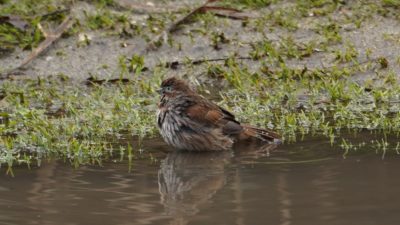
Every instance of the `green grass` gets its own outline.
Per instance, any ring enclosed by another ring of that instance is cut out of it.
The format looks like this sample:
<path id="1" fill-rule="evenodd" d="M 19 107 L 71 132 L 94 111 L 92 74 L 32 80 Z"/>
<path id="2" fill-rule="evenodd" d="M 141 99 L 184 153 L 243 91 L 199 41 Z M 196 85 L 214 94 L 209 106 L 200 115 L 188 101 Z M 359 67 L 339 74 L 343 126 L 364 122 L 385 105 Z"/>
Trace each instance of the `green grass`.
<path id="1" fill-rule="evenodd" d="M 6 81 L 1 86 L 2 106 L 0 132 L 0 164 L 7 164 L 40 162 L 41 159 L 49 157 L 63 158 L 75 165 L 91 163 L 101 164 L 102 160 L 121 154 L 128 155 L 127 149 L 114 144 L 121 135 L 142 139 L 157 135 L 155 120 L 156 105 L 159 97 L 154 90 L 158 87 L 164 73 L 161 68 L 151 78 L 145 77 L 137 69 L 130 83 L 118 83 L 88 86 L 74 83 L 61 77 L 23 81 Z M 286 142 L 295 142 L 299 135 L 320 133 L 334 142 L 342 129 L 360 130 L 365 129 L 393 133 L 400 132 L 400 112 L 399 95 L 400 87 L 397 82 L 388 83 L 386 87 L 375 87 L 371 90 L 348 79 L 351 74 L 348 68 L 329 68 L 314 70 L 301 70 L 288 68 L 282 62 L 279 68 L 266 73 L 262 67 L 257 72 L 253 72 L 231 58 L 223 67 L 210 66 L 211 76 L 222 76 L 228 83 L 221 93 L 219 103 L 237 115 L 240 121 L 275 130 L 282 134 Z M 140 67 L 143 62 L 142 58 L 135 56 L 128 63 Z M 131 147 L 137 150 L 141 145 Z"/>
<path id="2" fill-rule="evenodd" d="M 124 134 L 141 138 L 151 136 L 155 134 L 154 120 L 156 104 L 154 87 L 159 83 L 158 79 L 145 80 L 127 84 L 94 85 L 90 87 L 82 86 L 77 87 L 67 81 L 55 78 L 47 80 L 30 80 L 23 83 L 15 82 L 6 82 L 1 85 L 2 103 L 0 133 L 0 164 L 6 163 L 10 165 L 14 162 L 27 163 L 31 160 L 35 161 L 44 157 L 51 157 L 64 158 L 77 165 L 88 163 L 100 162 L 115 151 L 110 144 L 112 140 Z"/>
<path id="3" fill-rule="evenodd" d="M 398 0 L 382 0 L 382 2 L 384 6 L 388 6 L 398 8 L 400 7 L 400 1 Z"/>
<path id="4" fill-rule="evenodd" d="M 40 0 L 36 1 L 32 0 L 23 0 L 19 1 L 10 1 L 5 3 L 0 8 L 0 16 L 9 16 L 19 17 L 19 19 L 26 22 L 27 26 L 23 29 L 12 26 L 12 23 L 0 23 L 0 49 L 3 48 L 10 50 L 14 50 L 17 46 L 23 49 L 31 49 L 35 47 L 44 39 L 43 35 L 39 29 L 37 24 L 41 23 L 46 28 L 48 24 L 59 23 L 63 18 L 63 13 L 57 14 L 59 15 L 46 16 L 46 14 L 56 11 L 63 5 L 63 1 L 57 1 L 47 0 Z"/>

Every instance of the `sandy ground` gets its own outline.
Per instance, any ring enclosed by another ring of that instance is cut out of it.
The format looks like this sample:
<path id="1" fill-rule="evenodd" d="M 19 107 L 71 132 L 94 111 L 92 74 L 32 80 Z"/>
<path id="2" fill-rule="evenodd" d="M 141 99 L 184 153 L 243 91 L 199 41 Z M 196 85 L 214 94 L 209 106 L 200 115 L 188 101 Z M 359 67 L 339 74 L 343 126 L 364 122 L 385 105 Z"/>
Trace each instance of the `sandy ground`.
<path id="1" fill-rule="evenodd" d="M 176 43 L 182 43 L 182 49 L 165 44 L 157 50 L 149 52 L 145 52 L 146 41 L 140 36 L 129 38 L 121 38 L 115 35 L 110 35 L 102 31 L 89 31 L 83 32 L 91 38 L 91 45 L 83 46 L 78 45 L 80 33 L 66 38 L 61 38 L 32 62 L 24 68 L 23 73 L 25 77 L 45 76 L 62 74 L 78 80 L 84 80 L 92 76 L 103 78 L 119 77 L 120 73 L 119 59 L 123 56 L 129 57 L 135 54 L 143 55 L 145 59 L 145 65 L 150 68 L 162 62 L 183 61 L 187 58 L 193 59 L 214 58 L 219 58 L 232 55 L 247 56 L 251 48 L 249 44 L 259 41 L 266 37 L 273 41 L 279 42 L 280 38 L 289 36 L 299 43 L 307 42 L 311 40 L 317 40 L 322 36 L 313 30 L 314 24 L 327 19 L 310 16 L 298 22 L 299 28 L 293 32 L 281 27 L 266 27 L 262 32 L 251 27 L 242 27 L 242 21 L 223 18 L 218 18 L 216 23 L 206 32 L 222 32 L 230 42 L 220 45 L 221 49 L 217 50 L 211 45 L 209 35 L 201 34 L 195 30 L 202 27 L 202 20 L 185 25 L 182 29 L 171 36 Z M 370 58 L 384 57 L 389 61 L 389 68 L 383 71 L 392 70 L 395 74 L 400 74 L 400 67 L 398 61 L 400 49 L 400 21 L 393 18 L 375 15 L 359 28 L 346 24 L 341 25 L 340 32 L 343 39 L 342 44 L 333 45 L 331 49 L 344 49 L 347 43 L 352 43 L 358 53 L 357 62 L 367 61 L 366 48 L 371 50 Z M 335 63 L 335 55 L 332 50 L 316 52 L 309 57 L 301 59 L 287 59 L 287 65 L 294 67 L 318 68 L 330 66 Z M 153 13 L 159 9 L 167 10 L 174 7 L 193 7 L 202 1 L 171 2 L 155 4 L 151 3 L 137 3 L 146 5 L 147 10 L 131 10 L 129 17 L 139 23 L 144 23 L 148 17 L 148 12 Z M 9 54 L 0 57 L 0 69 L 4 71 L 18 65 L 30 52 L 19 49 Z M 175 70 L 168 70 L 166 74 L 203 74 L 206 69 L 204 65 L 191 67 L 182 66 Z M 72 14 L 79 19 L 84 19 L 82 15 L 83 10 L 89 11 L 95 8 L 89 4 L 84 2 L 78 4 Z M 361 80 L 374 76 L 376 70 L 369 70 L 355 74 L 354 79 Z M 259 16 L 270 13 L 277 6 L 273 5 L 269 7 L 247 12 Z M 257 69 L 263 59 L 257 61 L 245 60 L 242 62 L 250 68 Z M 332 14 L 339 17 L 348 12 L 339 11 Z M 126 4 L 133 4 L 132 1 L 120 0 L 121 5 Z M 152 73 L 151 69 L 148 73 Z"/>

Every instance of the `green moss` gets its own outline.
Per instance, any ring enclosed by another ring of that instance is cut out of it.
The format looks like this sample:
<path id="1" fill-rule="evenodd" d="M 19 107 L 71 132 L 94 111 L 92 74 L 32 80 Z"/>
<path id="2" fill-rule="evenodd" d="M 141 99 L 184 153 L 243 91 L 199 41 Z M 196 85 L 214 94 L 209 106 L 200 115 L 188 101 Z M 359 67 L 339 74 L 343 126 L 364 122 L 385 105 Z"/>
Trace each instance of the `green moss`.
<path id="1" fill-rule="evenodd" d="M 349 44 L 348 43 L 344 50 L 336 50 L 335 53 L 335 59 L 339 62 L 349 62 L 357 59 L 358 53 L 354 46 L 355 45 Z"/>
<path id="2" fill-rule="evenodd" d="M 53 11 L 57 9 L 56 1 L 50 0 L 20 0 L 18 1 L 8 1 L 4 3 L 2 4 L 4 4 L 0 9 L 0 15 L 6 15 L 4 14 L 14 15 L 29 16 L 31 17 L 44 14 L 47 12 L 49 12 Z"/>
<path id="3" fill-rule="evenodd" d="M 94 3 L 96 5 L 97 5 L 98 8 L 111 7 L 117 6 L 116 5 L 114 1 L 115 0 L 89 0 L 89 2 Z"/>
<path id="4" fill-rule="evenodd" d="M 0 48 L 5 48 L 11 50 L 17 47 L 25 49 L 31 49 L 37 46 L 44 38 L 42 33 L 38 28 L 38 24 L 41 23 L 45 27 L 59 24 L 63 19 L 66 12 L 53 15 L 47 14 L 57 10 L 61 7 L 63 7 L 61 2 L 49 0 L 40 0 L 36 1 L 30 0 L 22 0 L 17 2 L 11 1 L 3 4 L 5 5 L 0 8 L 0 15 L 10 15 L 17 18 L 27 23 L 25 28 L 14 27 L 11 23 L 1 23 L 0 26 Z"/>
<path id="5" fill-rule="evenodd" d="M 298 27 L 296 17 L 296 9 L 292 8 L 284 8 L 282 9 L 274 10 L 269 14 L 266 16 L 265 20 L 270 21 L 273 25 L 283 27 L 289 30 L 296 30 Z"/>
<path id="6" fill-rule="evenodd" d="M 340 43 L 342 42 L 342 38 L 340 34 L 340 28 L 338 24 L 332 21 L 330 23 L 324 24 L 319 24 L 317 27 L 316 32 L 320 34 L 325 38 L 326 42 L 331 43 Z"/>
<path id="7" fill-rule="evenodd" d="M 297 0 L 296 2 L 297 8 L 302 14 L 304 16 L 323 16 L 328 15 L 333 12 L 340 6 L 345 4 L 345 1 L 337 0 L 334 1 L 330 0 Z"/>
<path id="8" fill-rule="evenodd" d="M 398 0 L 382 0 L 382 4 L 385 6 L 387 6 L 399 8 L 400 6 L 400 1 Z"/>
<path id="9" fill-rule="evenodd" d="M 90 14 L 85 11 L 86 18 L 87 20 L 87 24 L 86 24 L 89 28 L 94 30 L 99 29 L 111 29 L 115 28 L 115 26 L 117 19 L 117 15 L 114 14 L 107 10 L 100 10 L 94 14 Z"/>
<path id="10" fill-rule="evenodd" d="M 90 87 L 76 87 L 67 81 L 61 81 L 53 78 L 48 80 L 33 80 L 22 83 L 14 82 L 6 82 L 2 84 L 1 89 L 5 96 L 3 100 L 2 117 L 6 122 L 0 124 L 0 163 L 10 163 L 15 160 L 21 161 L 24 153 L 29 153 L 35 160 L 50 156 L 61 157 L 72 161 L 79 160 L 79 164 L 98 162 L 107 157 L 108 153 L 116 151 L 108 145 L 115 138 L 123 133 L 127 133 L 131 136 L 137 136 L 141 138 L 153 135 L 155 131 L 154 122 L 156 99 L 154 93 L 154 87 L 158 84 L 158 80 L 144 80 L 129 84 L 97 85 Z"/>
<path id="11" fill-rule="evenodd" d="M 35 47 L 44 39 L 43 35 L 37 27 L 33 29 L 21 30 L 12 26 L 8 24 L 0 24 L 0 45 L 4 48 L 14 49 L 17 46 L 24 49 L 31 49 Z M 33 24 L 36 24 L 36 21 L 32 21 Z"/>

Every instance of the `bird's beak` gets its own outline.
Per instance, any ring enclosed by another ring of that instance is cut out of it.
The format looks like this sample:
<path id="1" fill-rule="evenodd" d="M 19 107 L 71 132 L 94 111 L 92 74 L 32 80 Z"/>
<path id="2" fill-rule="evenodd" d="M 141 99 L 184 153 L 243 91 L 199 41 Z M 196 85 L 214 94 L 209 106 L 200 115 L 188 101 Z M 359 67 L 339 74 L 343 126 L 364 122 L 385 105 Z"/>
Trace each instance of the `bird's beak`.
<path id="1" fill-rule="evenodd" d="M 163 93 L 163 89 L 159 89 L 155 91 L 157 91 L 157 94 L 158 92 L 161 96 Z"/>

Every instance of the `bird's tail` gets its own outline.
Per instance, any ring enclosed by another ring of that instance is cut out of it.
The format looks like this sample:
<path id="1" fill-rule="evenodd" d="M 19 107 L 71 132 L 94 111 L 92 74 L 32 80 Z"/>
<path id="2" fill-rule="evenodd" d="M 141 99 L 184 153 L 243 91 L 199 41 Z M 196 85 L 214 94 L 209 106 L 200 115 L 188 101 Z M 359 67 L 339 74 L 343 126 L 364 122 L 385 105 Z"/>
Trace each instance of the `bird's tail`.
<path id="1" fill-rule="evenodd" d="M 278 134 L 270 130 L 266 129 L 259 128 L 249 125 L 242 125 L 243 129 L 244 129 L 243 134 L 244 138 L 254 137 L 260 140 L 275 143 L 281 143 L 281 136 Z"/>

